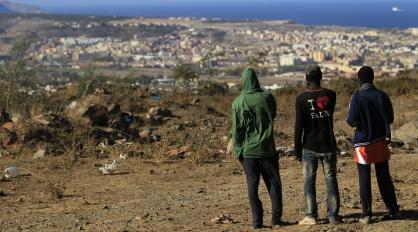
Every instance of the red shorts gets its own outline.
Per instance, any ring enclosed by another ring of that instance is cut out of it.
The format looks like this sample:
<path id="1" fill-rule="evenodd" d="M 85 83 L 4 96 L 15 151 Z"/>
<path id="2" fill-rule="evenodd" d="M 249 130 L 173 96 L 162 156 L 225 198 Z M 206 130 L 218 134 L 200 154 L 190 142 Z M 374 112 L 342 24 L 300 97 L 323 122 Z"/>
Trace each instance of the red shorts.
<path id="1" fill-rule="evenodd" d="M 386 140 L 381 140 L 381 141 L 371 144 L 354 148 L 354 158 L 357 163 L 362 164 L 379 163 L 390 159 L 390 152 L 388 144 Z"/>

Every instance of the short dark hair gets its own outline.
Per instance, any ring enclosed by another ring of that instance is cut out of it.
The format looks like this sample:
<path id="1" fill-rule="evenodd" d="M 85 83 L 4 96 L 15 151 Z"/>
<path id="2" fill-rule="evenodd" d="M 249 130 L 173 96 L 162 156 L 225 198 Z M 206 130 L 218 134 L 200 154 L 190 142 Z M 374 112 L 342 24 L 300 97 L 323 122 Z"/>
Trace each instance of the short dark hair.
<path id="1" fill-rule="evenodd" d="M 306 81 L 311 82 L 319 82 L 322 78 L 322 73 L 320 67 L 316 64 L 310 64 L 306 69 L 305 73 L 306 77 Z"/>
<path id="2" fill-rule="evenodd" d="M 367 66 L 364 66 L 360 68 L 358 72 L 358 78 L 361 83 L 373 83 L 374 77 L 374 71 L 371 67 Z"/>

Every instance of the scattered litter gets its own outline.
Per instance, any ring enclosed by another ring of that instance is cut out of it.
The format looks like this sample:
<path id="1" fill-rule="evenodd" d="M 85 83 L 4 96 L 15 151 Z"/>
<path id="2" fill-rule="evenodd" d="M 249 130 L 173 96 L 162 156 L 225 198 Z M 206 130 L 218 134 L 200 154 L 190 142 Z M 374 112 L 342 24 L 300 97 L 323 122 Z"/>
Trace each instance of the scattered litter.
<path id="1" fill-rule="evenodd" d="M 201 102 L 200 98 L 196 98 L 192 100 L 192 104 L 196 104 L 200 102 Z"/>
<path id="2" fill-rule="evenodd" d="M 77 105 L 78 103 L 75 101 L 71 102 L 71 104 L 67 107 L 70 109 L 74 109 Z"/>
<path id="3" fill-rule="evenodd" d="M 278 155 L 282 155 L 289 156 L 294 155 L 295 150 L 293 148 L 285 147 L 276 147 L 276 152 Z"/>
<path id="4" fill-rule="evenodd" d="M 4 178 L 7 180 L 21 176 L 23 176 L 23 175 L 20 168 L 13 166 L 9 167 L 4 170 Z"/>
<path id="5" fill-rule="evenodd" d="M 37 159 L 45 157 L 45 152 L 47 152 L 43 149 L 39 149 L 33 156 L 34 159 Z"/>
<path id="6" fill-rule="evenodd" d="M 116 170 L 117 166 L 117 160 L 112 160 L 114 161 L 110 164 L 105 164 L 104 167 L 100 167 L 99 170 L 103 175 L 107 175 L 111 174 Z"/>
<path id="7" fill-rule="evenodd" d="M 175 149 L 169 152 L 169 156 L 173 158 L 178 158 L 182 159 L 189 154 L 187 153 L 191 153 L 192 148 L 190 147 L 192 146 L 187 145 L 180 148 L 176 149 Z"/>
<path id="8" fill-rule="evenodd" d="M 227 146 L 227 150 L 226 151 L 227 155 L 232 155 L 234 152 L 233 140 L 231 139 L 228 144 Z"/>
<path id="9" fill-rule="evenodd" d="M 237 221 L 233 220 L 230 216 L 223 214 L 220 215 L 215 217 L 211 219 L 212 224 L 213 223 L 220 224 L 233 224 L 238 223 Z"/>
<path id="10" fill-rule="evenodd" d="M 120 154 L 119 157 L 119 159 L 126 159 L 130 156 L 127 154 Z"/>

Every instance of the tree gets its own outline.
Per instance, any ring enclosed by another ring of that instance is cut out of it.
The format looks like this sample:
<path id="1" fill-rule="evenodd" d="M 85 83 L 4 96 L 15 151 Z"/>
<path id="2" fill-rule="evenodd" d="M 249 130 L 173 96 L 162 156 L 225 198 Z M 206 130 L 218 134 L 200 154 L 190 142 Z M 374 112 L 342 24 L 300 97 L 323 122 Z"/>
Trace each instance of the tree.
<path id="1" fill-rule="evenodd" d="M 192 65 L 188 64 L 181 64 L 181 65 L 174 67 L 173 71 L 172 72 L 172 78 L 177 81 L 184 82 L 192 82 L 198 79 L 199 77 L 198 73 L 194 71 Z"/>
<path id="2" fill-rule="evenodd" d="M 28 81 L 28 77 L 33 74 L 33 69 L 29 65 L 29 58 L 27 57 L 27 53 L 30 47 L 29 40 L 23 39 L 14 44 L 9 53 L 10 58 L 0 69 L 0 75 L 5 81 L 6 85 L 4 105 L 2 108 L 9 109 L 13 100 L 13 92 L 16 91 L 16 84 L 22 84 Z"/>
<path id="3" fill-rule="evenodd" d="M 86 69 L 84 76 L 85 76 L 86 81 L 82 95 L 82 97 L 85 97 L 89 91 L 89 88 L 90 90 L 92 84 L 95 80 L 96 76 L 96 66 L 94 62 L 90 62 Z"/>

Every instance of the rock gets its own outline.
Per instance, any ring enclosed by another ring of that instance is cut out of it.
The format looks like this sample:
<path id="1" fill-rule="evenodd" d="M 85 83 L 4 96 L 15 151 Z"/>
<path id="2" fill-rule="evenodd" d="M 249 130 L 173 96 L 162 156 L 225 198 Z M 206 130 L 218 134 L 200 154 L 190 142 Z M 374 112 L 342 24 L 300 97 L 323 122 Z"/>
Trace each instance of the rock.
<path id="1" fill-rule="evenodd" d="M 173 117 L 172 113 L 169 109 L 162 107 L 155 107 L 151 108 L 148 112 L 148 115 L 152 116 L 156 116 L 156 115 L 164 117 Z"/>
<path id="2" fill-rule="evenodd" d="M 184 159 L 187 153 L 191 152 L 192 149 L 191 146 L 187 145 L 180 148 L 176 149 L 175 149 L 169 152 L 168 156 L 174 159 Z"/>
<path id="3" fill-rule="evenodd" d="M 279 155 L 289 156 L 293 156 L 295 151 L 293 148 L 287 147 L 276 147 L 276 153 Z"/>
<path id="4" fill-rule="evenodd" d="M 96 95 L 110 94 L 110 93 L 107 89 L 103 88 L 96 88 L 93 94 Z"/>
<path id="5" fill-rule="evenodd" d="M 407 123 L 402 126 L 399 128 L 393 131 L 393 136 L 392 136 L 395 140 L 399 140 L 410 145 L 417 146 L 418 146 L 418 121 L 413 121 L 408 123 Z"/>
<path id="6" fill-rule="evenodd" d="M 390 146 L 393 148 L 405 148 L 405 142 L 402 141 L 398 139 L 395 138 L 391 140 Z"/>
<path id="7" fill-rule="evenodd" d="M 106 107 L 102 105 L 92 105 L 91 107 L 90 105 L 84 113 L 82 113 L 82 117 L 86 118 L 89 120 L 89 124 L 91 124 L 91 126 L 98 126 L 107 127 L 109 118 L 108 112 Z"/>
<path id="8" fill-rule="evenodd" d="M 139 134 L 140 138 L 145 139 L 147 139 L 151 136 L 152 132 L 150 128 L 146 128 L 142 130 Z"/>
<path id="9" fill-rule="evenodd" d="M 21 172 L 20 168 L 13 166 L 9 167 L 4 170 L 4 177 L 7 179 L 9 179 L 17 177 L 22 176 L 22 172 Z"/>
<path id="10" fill-rule="evenodd" d="M 220 117 L 225 117 L 227 116 L 222 113 L 218 112 L 215 108 L 207 106 L 206 109 L 208 114 Z"/>
<path id="11" fill-rule="evenodd" d="M 17 135 L 14 133 L 3 127 L 1 127 L 0 130 L 0 145 L 4 146 L 8 146 L 14 144 L 17 140 Z"/>
<path id="12" fill-rule="evenodd" d="M 45 114 L 33 117 L 32 120 L 43 125 L 54 128 L 61 129 L 65 129 L 68 131 L 72 130 L 72 126 L 70 121 L 67 119 L 63 117 L 52 113 L 47 113 L 49 114 Z"/>
<path id="13" fill-rule="evenodd" d="M 110 120 L 109 121 L 109 127 L 120 130 L 125 131 L 129 131 L 130 126 L 131 124 L 134 120 L 133 116 L 129 113 L 123 112 L 121 112 L 112 116 L 114 117 Z"/>
<path id="14" fill-rule="evenodd" d="M 73 108 L 77 107 L 78 103 L 76 101 L 72 101 L 74 102 L 71 102 L 70 106 L 69 104 L 68 107 L 70 109 L 75 109 Z"/>
<path id="15" fill-rule="evenodd" d="M 228 142 L 226 154 L 228 155 L 232 155 L 234 154 L 234 150 L 233 141 L 234 140 L 230 139 L 229 144 Z"/>
<path id="16" fill-rule="evenodd" d="M 34 159 L 37 159 L 45 157 L 45 152 L 47 152 L 43 149 L 39 149 L 33 156 Z"/>
<path id="17" fill-rule="evenodd" d="M 215 217 L 211 219 L 211 222 L 217 224 L 234 224 L 238 222 L 234 220 L 230 217 L 230 216 L 223 214 L 220 215 Z"/>
<path id="18" fill-rule="evenodd" d="M 200 102 L 201 102 L 200 98 L 196 98 L 192 100 L 192 104 L 196 104 Z"/>
<path id="19" fill-rule="evenodd" d="M 129 133 L 119 130 L 111 128 L 105 127 L 94 127 L 92 132 L 93 138 L 99 143 L 104 141 L 102 140 L 108 141 L 107 145 L 112 144 L 114 144 L 115 141 L 119 139 L 125 139 L 130 140 L 134 138 L 135 136 Z"/>
<path id="20" fill-rule="evenodd" d="M 112 160 L 114 161 L 110 164 L 105 164 L 104 167 L 100 167 L 99 170 L 103 175 L 107 175 L 111 174 L 116 170 L 117 166 L 117 160 Z"/>
<path id="21" fill-rule="evenodd" d="M 54 132 L 51 128 L 40 123 L 32 122 L 25 124 L 25 128 L 24 129 L 21 133 L 23 142 L 28 143 L 35 142 L 41 142 L 39 141 L 46 142 L 51 142 L 56 136 Z"/>
<path id="22" fill-rule="evenodd" d="M 185 129 L 184 124 L 180 124 L 182 123 L 178 124 L 175 124 L 174 126 L 174 130 L 179 131 L 181 131 Z"/>
<path id="23" fill-rule="evenodd" d="M 120 105 L 118 104 L 110 104 L 112 105 L 108 106 L 107 110 L 109 115 L 115 115 L 119 113 L 122 113 L 122 110 Z"/>
<path id="24" fill-rule="evenodd" d="M 151 141 L 156 142 L 160 142 L 161 140 L 161 136 L 154 134 L 152 134 L 151 137 Z"/>
<path id="25" fill-rule="evenodd" d="M 12 122 L 8 122 L 4 124 L 3 123 L 2 127 L 7 129 L 12 132 L 15 132 L 16 130 L 16 123 Z"/>

